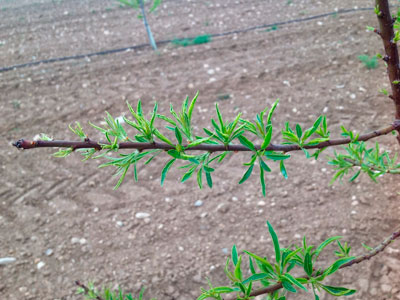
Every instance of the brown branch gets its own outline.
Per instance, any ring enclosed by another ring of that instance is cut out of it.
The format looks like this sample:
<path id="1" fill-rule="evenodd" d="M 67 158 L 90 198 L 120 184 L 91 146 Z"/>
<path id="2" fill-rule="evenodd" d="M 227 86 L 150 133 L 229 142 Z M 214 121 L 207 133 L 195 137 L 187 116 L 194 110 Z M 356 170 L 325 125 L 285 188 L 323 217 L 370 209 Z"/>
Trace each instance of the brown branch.
<path id="1" fill-rule="evenodd" d="M 366 254 L 357 257 L 347 263 L 343 264 L 338 268 L 340 269 L 352 266 L 352 265 L 357 264 L 370 259 L 380 253 L 384 251 L 384 249 L 396 239 L 400 237 L 400 228 L 394 232 L 387 238 L 370 252 Z M 256 296 L 264 294 L 272 293 L 284 287 L 280 282 L 273 285 L 263 288 L 257 290 L 251 293 L 250 296 Z M 237 300 L 237 296 L 224 299 L 227 300 Z M 300 278 L 309 278 L 305 275 Z"/>
<path id="2" fill-rule="evenodd" d="M 89 140 L 80 142 L 78 141 L 60 141 L 56 140 L 52 141 L 30 141 L 21 139 L 13 143 L 14 146 L 20 149 L 27 149 L 49 147 L 64 147 L 76 149 L 84 149 L 93 148 L 101 151 L 101 145 L 108 144 L 109 143 L 97 142 Z M 119 149 L 136 149 L 140 150 L 151 149 L 155 149 L 168 150 L 175 149 L 175 147 L 165 143 L 153 142 L 155 143 L 122 142 L 118 144 Z M 185 150 L 198 150 L 214 152 L 221 151 L 251 151 L 250 149 L 240 144 L 230 145 L 201 144 L 187 149 Z M 359 136 L 358 141 L 366 141 L 373 138 L 390 133 L 394 130 L 400 130 L 400 120 L 396 120 L 391 126 L 378 130 Z M 333 139 L 314 145 L 306 145 L 302 148 L 308 149 L 321 149 L 327 147 L 348 144 L 351 142 L 351 138 L 342 138 L 340 139 Z M 265 149 L 271 151 L 280 151 L 284 152 L 297 151 L 303 149 L 297 145 L 271 144 Z M 254 145 L 257 150 L 261 150 L 261 145 Z"/>
<path id="3" fill-rule="evenodd" d="M 391 98 L 393 99 L 395 106 L 395 118 L 400 120 L 400 84 L 394 82 L 400 80 L 400 66 L 399 55 L 397 45 L 394 40 L 395 36 L 393 25 L 395 20 L 393 20 L 390 11 L 388 0 L 375 0 L 376 5 L 379 10 L 378 18 L 380 30 L 380 35 L 382 39 L 384 45 L 385 51 L 385 60 L 387 63 L 387 67 L 389 79 L 390 80 L 392 93 Z M 397 137 L 398 142 L 400 143 L 400 129 L 397 129 L 399 134 Z"/>
<path id="4" fill-rule="evenodd" d="M 89 288 L 82 283 L 78 280 L 74 282 L 76 283 L 75 284 L 83 289 L 86 295 L 89 293 Z M 98 295 L 97 294 L 95 299 L 98 300 L 103 300 L 103 298 Z"/>

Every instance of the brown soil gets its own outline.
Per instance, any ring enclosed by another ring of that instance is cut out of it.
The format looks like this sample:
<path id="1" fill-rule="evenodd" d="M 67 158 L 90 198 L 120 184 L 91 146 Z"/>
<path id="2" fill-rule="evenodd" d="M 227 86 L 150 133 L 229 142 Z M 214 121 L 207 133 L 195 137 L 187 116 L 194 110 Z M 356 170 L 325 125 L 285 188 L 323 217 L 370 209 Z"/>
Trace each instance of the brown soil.
<path id="1" fill-rule="evenodd" d="M 351 244 L 353 254 L 365 253 L 361 243 L 376 245 L 399 225 L 399 178 L 387 176 L 379 179 L 380 184 L 374 184 L 364 176 L 351 183 L 328 185 L 334 171 L 326 164 L 330 150 L 317 161 L 305 160 L 303 153 L 295 153 L 287 165 L 289 179 L 284 181 L 276 165 L 267 177 L 267 197 L 263 198 L 256 177 L 242 185 L 236 184 L 246 168 L 238 164 L 249 158 L 239 153 L 232 157 L 214 174 L 214 189 L 198 190 L 194 179 L 179 185 L 179 171 L 173 170 L 168 176 L 164 188 L 160 187 L 159 180 L 164 157 L 139 172 L 139 183 L 133 183 L 132 174 L 116 192 L 112 189 L 115 182 L 111 170 L 96 168 L 96 160 L 82 163 L 77 154 L 63 160 L 51 157 L 52 150 L 18 151 L 9 144 L 20 138 L 32 138 L 42 131 L 59 139 L 73 138 L 66 126 L 75 121 L 101 123 L 105 109 L 116 117 L 127 112 L 126 100 L 134 104 L 140 97 L 146 112 L 158 101 L 161 113 L 168 113 L 169 103 L 179 105 L 184 98 L 200 91 L 195 118 L 199 126 L 208 126 L 207 119 L 214 114 L 214 104 L 218 101 L 225 117 L 230 119 L 240 110 L 249 119 L 277 99 L 281 99 L 273 122 L 276 127 L 274 142 L 282 142 L 278 133 L 286 120 L 308 126 L 321 114 L 326 114 L 333 137 L 339 137 L 341 124 L 361 133 L 388 125 L 393 120 L 392 101 L 377 91 L 389 86 L 383 62 L 377 69 L 367 70 L 356 56 L 363 54 L 373 55 L 383 49 L 379 37 L 365 31 L 366 26 L 377 24 L 372 11 L 333 16 L 279 27 L 274 31 L 259 30 L 216 38 L 211 43 L 185 48 L 162 44 L 157 55 L 148 47 L 140 50 L 29 67 L 0 73 L 1 142 L 0 229 L 0 257 L 12 256 L 17 259 L 15 263 L 0 267 L 0 291 L 3 299 L 82 299 L 74 294 L 76 280 L 123 286 L 125 290 L 137 293 L 142 285 L 147 287 L 146 298 L 194 300 L 209 279 L 215 284 L 226 284 L 222 269 L 232 245 L 261 254 L 272 254 L 272 247 L 266 226 L 267 219 L 273 224 L 284 246 L 300 242 L 304 233 L 311 243 L 319 243 L 329 236 L 340 235 Z M 0 67 L 36 60 L 65 56 L 146 43 L 145 29 L 132 10 L 120 8 L 114 1 L 43 0 L 39 2 L 0 0 Z M 313 0 L 269 1 L 201 1 L 165 0 L 157 14 L 148 17 L 157 40 L 222 32 L 313 15 L 340 9 L 373 5 L 372 1 L 317 1 Z M 332 284 L 356 288 L 360 291 L 347 299 L 400 299 L 400 250 L 397 242 L 381 255 L 360 265 L 341 271 L 331 279 Z M 378 138 L 384 148 L 399 152 L 394 137 Z M 139 211 L 151 214 L 147 220 L 134 218 Z M 290 295 L 289 299 L 310 299 L 310 294 Z M 92 138 L 99 137 L 90 127 L 85 125 Z M 231 95 L 228 100 L 218 100 L 220 94 Z M 321 263 L 327 265 L 331 257 L 327 254 Z M 198 207 L 194 205 L 198 199 L 204 203 Z M 323 293 L 321 299 L 334 299 Z M 44 253 L 52 248 L 51 256 Z"/>

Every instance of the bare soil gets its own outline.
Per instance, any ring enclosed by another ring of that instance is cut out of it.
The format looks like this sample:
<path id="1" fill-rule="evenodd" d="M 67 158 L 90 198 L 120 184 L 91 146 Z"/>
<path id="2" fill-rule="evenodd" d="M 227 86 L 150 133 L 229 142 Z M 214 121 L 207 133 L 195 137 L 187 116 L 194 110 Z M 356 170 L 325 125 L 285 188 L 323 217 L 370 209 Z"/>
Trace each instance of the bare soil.
<path id="1" fill-rule="evenodd" d="M 233 118 L 240 110 L 248 119 L 280 97 L 280 102 L 273 121 L 275 126 L 274 143 L 282 142 L 279 132 L 286 121 L 308 126 L 321 114 L 326 114 L 332 137 L 340 136 L 340 124 L 359 132 L 367 132 L 390 124 L 394 116 L 391 100 L 377 92 L 381 88 L 389 88 L 385 68 L 382 61 L 377 69 L 368 70 L 357 58 L 361 54 L 373 55 L 382 50 L 382 44 L 377 35 L 366 32 L 366 25 L 376 26 L 377 22 L 372 10 L 338 15 L 283 26 L 267 31 L 263 29 L 214 38 L 211 43 L 189 47 L 177 47 L 171 44 L 160 45 L 158 55 L 148 47 L 139 50 L 28 67 L 0 73 L 0 160 L 0 257 L 15 257 L 17 262 L 0 267 L 0 291 L 2 299 L 83 299 L 75 294 L 74 280 L 93 281 L 99 285 L 121 286 L 136 294 L 145 285 L 147 299 L 195 299 L 209 279 L 215 284 L 226 284 L 223 268 L 232 245 L 264 255 L 272 255 L 272 245 L 266 226 L 267 219 L 275 228 L 283 246 L 301 242 L 304 233 L 314 245 L 331 236 L 342 235 L 350 244 L 354 255 L 365 253 L 361 242 L 374 247 L 398 226 L 400 210 L 399 181 L 396 176 L 382 177 L 376 185 L 364 176 L 351 183 L 328 185 L 333 173 L 325 158 L 334 150 L 328 150 L 318 161 L 306 160 L 302 153 L 294 153 L 287 165 L 289 180 L 283 179 L 276 164 L 267 178 L 267 196 L 263 198 L 256 177 L 242 185 L 237 184 L 245 169 L 241 164 L 249 158 L 236 153 L 215 173 L 213 189 L 198 190 L 194 179 L 180 185 L 176 168 L 168 175 L 164 188 L 160 187 L 160 172 L 166 156 L 139 170 L 139 183 L 134 183 L 132 174 L 117 191 L 112 190 L 116 180 L 109 169 L 96 169 L 98 161 L 81 162 L 78 153 L 67 159 L 53 158 L 49 149 L 18 152 L 10 143 L 20 138 L 30 139 L 42 132 L 59 139 L 72 139 L 66 125 L 80 121 L 93 139 L 100 137 L 86 122 L 100 123 L 106 110 L 116 117 L 127 113 L 126 100 L 133 104 L 141 98 L 145 112 L 150 112 L 156 100 L 162 113 L 168 113 L 170 102 L 178 106 L 184 98 L 200 91 L 195 118 L 199 128 L 207 125 L 217 100 L 226 119 Z M 133 11 L 110 0 L 89 1 L 67 0 L 18 1 L 0 0 L 0 67 L 51 58 L 74 55 L 146 43 L 145 30 Z M 156 14 L 148 18 L 157 40 L 224 32 L 350 8 L 372 6 L 374 1 L 316 1 L 312 0 L 274 1 L 223 0 L 207 1 L 165 0 Z M 360 291 L 347 299 L 400 299 L 400 246 L 395 242 L 384 253 L 363 264 L 342 270 L 331 279 L 331 284 L 355 288 Z M 383 148 L 399 153 L 399 147 L 391 135 L 379 138 Z M 310 299 L 312 295 L 299 293 L 287 299 Z M 148 219 L 135 218 L 138 211 L 150 214 Z M 327 254 L 320 264 L 327 265 L 333 258 Z M 218 95 L 229 95 L 229 99 L 220 100 Z M 323 293 L 320 299 L 334 299 Z M 203 201 L 201 206 L 194 205 L 197 200 Z"/>

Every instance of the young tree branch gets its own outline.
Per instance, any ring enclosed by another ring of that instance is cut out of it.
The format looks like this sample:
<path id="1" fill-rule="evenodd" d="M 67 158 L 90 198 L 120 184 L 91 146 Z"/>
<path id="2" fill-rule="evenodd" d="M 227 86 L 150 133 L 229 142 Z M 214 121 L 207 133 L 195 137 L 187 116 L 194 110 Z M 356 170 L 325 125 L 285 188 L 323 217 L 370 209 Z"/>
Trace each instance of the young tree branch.
<path id="1" fill-rule="evenodd" d="M 361 255 L 357 257 L 345 264 L 344 264 L 338 268 L 341 269 L 352 266 L 352 265 L 357 264 L 370 259 L 375 256 L 381 252 L 383 252 L 385 248 L 395 240 L 400 237 L 400 228 L 399 228 L 394 232 L 376 247 L 368 253 Z M 282 288 L 283 288 L 282 283 L 276 283 L 276 284 L 263 288 L 257 290 L 251 293 L 250 296 L 256 296 L 264 294 L 272 293 Z M 224 300 L 236 300 L 238 297 L 228 297 Z M 305 274 L 302 278 L 309 278 Z"/>
<path id="2" fill-rule="evenodd" d="M 388 0 L 375 0 L 376 7 L 379 12 L 377 15 L 379 23 L 380 30 L 380 35 L 382 39 L 384 45 L 385 51 L 385 55 L 384 60 L 386 61 L 387 65 L 388 74 L 391 85 L 392 94 L 391 97 L 393 99 L 395 106 L 395 118 L 400 120 L 400 74 L 399 55 L 395 37 L 395 34 L 393 25 L 396 20 L 391 17 L 390 10 Z M 397 139 L 400 144 L 400 134 Z M 400 133 L 400 129 L 396 129 Z"/>
<path id="3" fill-rule="evenodd" d="M 48 147 L 61 147 L 77 149 L 84 149 L 93 148 L 98 150 L 102 149 L 101 145 L 105 145 L 109 143 L 92 141 L 88 139 L 85 141 L 63 141 L 59 140 L 49 141 L 32 141 L 21 139 L 12 144 L 19 149 L 28 149 Z M 227 145 L 205 144 L 201 144 L 187 149 L 185 150 L 198 150 L 214 152 L 223 151 L 251 151 L 250 149 L 240 144 Z M 154 149 L 170 150 L 175 148 L 175 147 L 165 143 L 153 142 L 155 143 L 122 142 L 118 145 L 120 149 L 135 149 L 139 150 Z M 400 120 L 396 120 L 393 124 L 388 127 L 384 128 L 359 136 L 358 141 L 365 141 L 383 135 L 385 135 L 395 130 L 400 130 Z M 341 138 L 339 139 L 334 139 L 314 145 L 306 145 L 302 148 L 308 149 L 319 149 L 327 147 L 348 144 L 351 142 L 351 138 Z M 284 152 L 297 151 L 303 149 L 297 145 L 271 144 L 265 149 L 271 151 L 280 151 Z M 254 145 L 257 150 L 261 150 L 261 145 Z"/>

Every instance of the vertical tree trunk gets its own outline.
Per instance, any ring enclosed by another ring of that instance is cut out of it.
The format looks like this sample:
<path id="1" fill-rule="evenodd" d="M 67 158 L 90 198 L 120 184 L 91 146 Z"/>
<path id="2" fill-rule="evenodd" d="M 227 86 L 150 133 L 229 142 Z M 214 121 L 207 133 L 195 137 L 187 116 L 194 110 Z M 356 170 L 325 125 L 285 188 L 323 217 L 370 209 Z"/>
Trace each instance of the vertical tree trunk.
<path id="1" fill-rule="evenodd" d="M 146 29 L 150 43 L 153 48 L 156 52 L 157 49 L 157 46 L 152 34 L 151 30 L 147 21 L 144 5 L 144 0 L 138 0 L 140 5 L 141 10 L 143 18 L 144 25 Z"/>
<path id="2" fill-rule="evenodd" d="M 394 40 L 395 36 L 393 25 L 396 19 L 393 19 L 390 13 L 389 4 L 388 0 L 375 0 L 376 7 L 379 11 L 378 16 L 379 25 L 380 29 L 378 33 L 379 33 L 382 39 L 384 45 L 385 51 L 384 62 L 385 60 L 387 64 L 388 74 L 391 84 L 392 95 L 390 96 L 393 100 L 395 105 L 395 118 L 400 121 L 400 83 L 397 82 L 400 81 L 400 74 L 399 55 L 397 45 Z M 398 134 L 397 139 L 400 144 L 400 130 L 398 130 Z"/>

